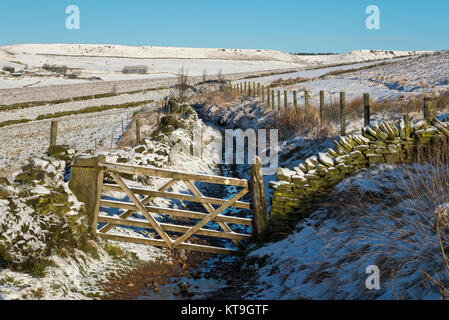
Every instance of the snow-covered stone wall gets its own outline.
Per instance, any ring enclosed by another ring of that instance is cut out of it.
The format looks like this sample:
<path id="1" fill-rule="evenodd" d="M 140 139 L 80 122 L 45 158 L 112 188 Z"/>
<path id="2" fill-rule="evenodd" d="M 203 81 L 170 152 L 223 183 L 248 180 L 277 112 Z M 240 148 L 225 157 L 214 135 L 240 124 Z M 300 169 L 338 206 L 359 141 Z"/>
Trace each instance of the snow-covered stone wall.
<path id="1" fill-rule="evenodd" d="M 404 118 L 394 121 L 382 121 L 363 128 L 361 132 L 341 137 L 334 141 L 334 147 L 323 153 L 313 156 L 298 164 L 293 170 L 280 168 L 277 174 L 279 181 L 271 182 L 269 186 L 273 188 L 273 195 L 271 199 L 272 205 L 270 220 L 271 231 L 275 233 L 284 230 L 286 225 L 307 216 L 312 211 L 314 204 L 324 196 L 337 184 L 345 178 L 352 175 L 357 171 L 368 166 L 384 163 L 402 163 L 411 161 L 418 146 L 431 143 L 436 144 L 449 137 L 449 123 L 435 119 L 431 121 L 423 120 L 418 120 L 405 116 Z"/>

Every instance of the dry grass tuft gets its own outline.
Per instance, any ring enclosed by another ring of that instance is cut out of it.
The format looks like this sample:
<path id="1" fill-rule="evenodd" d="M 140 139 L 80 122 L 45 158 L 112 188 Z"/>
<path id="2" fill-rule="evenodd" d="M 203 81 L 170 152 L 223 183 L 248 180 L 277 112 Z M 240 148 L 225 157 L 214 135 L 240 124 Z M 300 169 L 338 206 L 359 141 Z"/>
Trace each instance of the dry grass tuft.
<path id="1" fill-rule="evenodd" d="M 299 135 L 307 135 L 313 132 L 314 138 L 327 137 L 331 135 L 331 128 L 326 126 L 321 126 L 318 112 L 316 108 L 311 108 L 307 114 L 302 110 L 298 111 L 291 107 L 284 109 L 280 112 L 274 112 L 272 119 L 269 123 L 269 128 L 278 129 L 280 133 L 280 137 L 283 139 L 287 139 Z"/>

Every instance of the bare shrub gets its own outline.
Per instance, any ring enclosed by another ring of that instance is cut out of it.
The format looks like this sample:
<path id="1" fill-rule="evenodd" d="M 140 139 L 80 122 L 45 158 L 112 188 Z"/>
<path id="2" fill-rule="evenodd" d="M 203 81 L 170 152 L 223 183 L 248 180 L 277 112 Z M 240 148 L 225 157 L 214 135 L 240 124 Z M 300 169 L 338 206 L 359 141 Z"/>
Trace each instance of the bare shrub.
<path id="1" fill-rule="evenodd" d="M 53 65 L 45 64 L 41 67 L 45 70 L 56 73 L 60 74 L 64 74 L 65 75 L 68 71 L 68 67 L 65 65 Z"/>
<path id="2" fill-rule="evenodd" d="M 135 66 L 126 66 L 122 68 L 122 73 L 127 74 L 146 74 L 148 70 L 148 67 L 144 65 L 137 65 Z"/>
<path id="3" fill-rule="evenodd" d="M 188 71 L 185 71 L 183 66 L 182 68 L 178 70 L 177 77 L 177 82 L 176 87 L 178 92 L 178 96 L 179 100 L 184 101 L 186 98 L 187 94 L 187 90 L 188 90 L 190 86 L 189 81 Z"/>
<path id="4" fill-rule="evenodd" d="M 6 72 L 13 73 L 15 72 L 15 68 L 13 67 L 12 67 L 5 66 L 1 69 Z"/>
<path id="5" fill-rule="evenodd" d="M 221 91 L 223 91 L 226 81 L 225 81 L 222 71 L 222 69 L 220 69 L 217 74 L 217 78 L 219 85 L 220 92 Z"/>

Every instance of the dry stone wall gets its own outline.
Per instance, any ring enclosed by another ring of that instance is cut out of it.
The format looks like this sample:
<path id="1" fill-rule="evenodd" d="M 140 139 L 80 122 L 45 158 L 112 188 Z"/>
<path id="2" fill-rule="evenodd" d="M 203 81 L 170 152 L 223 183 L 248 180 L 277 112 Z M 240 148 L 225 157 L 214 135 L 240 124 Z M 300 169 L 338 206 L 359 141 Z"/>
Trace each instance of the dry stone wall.
<path id="1" fill-rule="evenodd" d="M 385 163 L 398 163 L 409 162 L 413 159 L 413 155 L 419 145 L 442 142 L 449 137 L 449 123 L 434 119 L 430 121 L 426 120 L 417 120 L 406 116 L 399 120 L 393 121 L 382 121 L 363 128 L 361 132 L 341 137 L 334 141 L 334 148 L 307 159 L 292 170 L 280 167 L 277 174 L 279 181 L 271 182 L 270 186 L 273 190 L 273 195 L 271 199 L 272 207 L 270 217 L 270 227 L 272 233 L 280 232 L 293 221 L 297 221 L 311 213 L 314 204 L 321 200 L 333 187 L 345 178 L 352 175 L 359 170 L 374 165 Z"/>

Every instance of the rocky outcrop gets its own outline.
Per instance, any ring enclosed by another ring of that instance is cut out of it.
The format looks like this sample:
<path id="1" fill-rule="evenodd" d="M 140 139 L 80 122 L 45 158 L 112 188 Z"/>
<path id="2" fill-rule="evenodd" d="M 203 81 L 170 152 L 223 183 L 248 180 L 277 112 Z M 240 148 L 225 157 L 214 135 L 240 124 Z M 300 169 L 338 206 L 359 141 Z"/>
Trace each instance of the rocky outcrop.
<path id="1" fill-rule="evenodd" d="M 15 184 L 8 181 L 0 181 L 0 261 L 12 267 L 19 266 L 23 271 L 30 270 L 40 260 L 63 248 L 83 248 L 87 240 L 87 228 L 85 206 L 77 200 L 69 189 L 64 179 L 66 165 L 65 162 L 51 157 L 40 159 L 34 159 L 27 165 L 22 168 L 22 172 L 15 177 Z"/>

